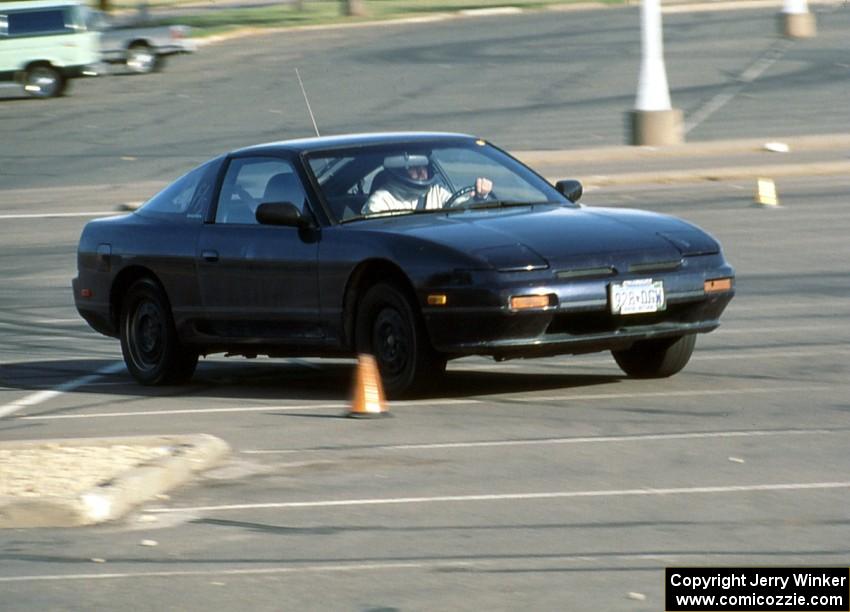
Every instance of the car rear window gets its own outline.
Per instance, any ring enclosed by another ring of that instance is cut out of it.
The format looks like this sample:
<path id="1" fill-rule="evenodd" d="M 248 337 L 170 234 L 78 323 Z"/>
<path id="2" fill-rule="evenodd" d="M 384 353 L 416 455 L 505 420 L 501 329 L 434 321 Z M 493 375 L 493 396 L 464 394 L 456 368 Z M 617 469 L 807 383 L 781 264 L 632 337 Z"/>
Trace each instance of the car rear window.
<path id="1" fill-rule="evenodd" d="M 143 215 L 166 216 L 171 219 L 182 218 L 188 221 L 201 222 L 204 214 L 210 202 L 219 170 L 223 161 L 222 156 L 192 170 L 178 179 L 149 200 L 139 209 L 138 213 Z"/>

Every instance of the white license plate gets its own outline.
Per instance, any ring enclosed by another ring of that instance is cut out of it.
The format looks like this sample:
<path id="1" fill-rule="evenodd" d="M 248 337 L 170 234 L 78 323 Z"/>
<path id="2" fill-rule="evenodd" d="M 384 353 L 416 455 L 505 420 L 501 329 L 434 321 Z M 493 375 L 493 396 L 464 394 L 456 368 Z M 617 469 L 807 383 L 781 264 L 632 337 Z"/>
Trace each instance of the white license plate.
<path id="1" fill-rule="evenodd" d="M 637 279 L 610 284 L 610 306 L 612 314 L 618 314 L 622 315 L 657 312 L 666 309 L 666 300 L 662 280 L 654 281 L 650 279 Z"/>

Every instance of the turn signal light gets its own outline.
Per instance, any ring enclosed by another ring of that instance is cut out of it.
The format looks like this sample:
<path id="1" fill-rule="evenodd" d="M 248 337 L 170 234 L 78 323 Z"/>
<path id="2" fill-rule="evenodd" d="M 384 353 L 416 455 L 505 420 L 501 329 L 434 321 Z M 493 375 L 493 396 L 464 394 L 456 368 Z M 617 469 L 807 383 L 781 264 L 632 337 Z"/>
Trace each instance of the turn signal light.
<path id="1" fill-rule="evenodd" d="M 704 283 L 704 291 L 707 293 L 729 291 L 732 287 L 732 278 L 722 278 L 720 279 L 706 280 Z"/>
<path id="2" fill-rule="evenodd" d="M 427 301 L 428 305 L 435 306 L 441 306 L 446 305 L 447 301 L 447 296 L 444 294 L 431 294 L 427 296 Z"/>
<path id="3" fill-rule="evenodd" d="M 553 296 L 549 293 L 544 295 L 511 296 L 510 301 L 510 305 L 511 309 L 518 310 L 526 309 L 543 308 L 547 307 L 551 305 Z"/>

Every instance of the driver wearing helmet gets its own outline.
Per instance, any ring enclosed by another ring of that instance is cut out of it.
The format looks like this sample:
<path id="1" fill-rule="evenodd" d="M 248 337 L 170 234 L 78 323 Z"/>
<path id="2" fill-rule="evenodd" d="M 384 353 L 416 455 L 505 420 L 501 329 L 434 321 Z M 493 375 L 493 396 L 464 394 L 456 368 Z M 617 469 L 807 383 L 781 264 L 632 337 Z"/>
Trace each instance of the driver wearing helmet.
<path id="1" fill-rule="evenodd" d="M 383 166 L 387 174 L 386 182 L 373 192 L 363 207 L 362 214 L 370 214 L 404 210 L 440 209 L 453 195 L 443 185 L 439 184 L 431 163 L 426 155 L 411 155 L 406 153 L 385 158 Z M 487 197 L 492 189 L 492 183 L 489 179 L 478 177 L 475 184 L 474 197 L 481 199 Z"/>

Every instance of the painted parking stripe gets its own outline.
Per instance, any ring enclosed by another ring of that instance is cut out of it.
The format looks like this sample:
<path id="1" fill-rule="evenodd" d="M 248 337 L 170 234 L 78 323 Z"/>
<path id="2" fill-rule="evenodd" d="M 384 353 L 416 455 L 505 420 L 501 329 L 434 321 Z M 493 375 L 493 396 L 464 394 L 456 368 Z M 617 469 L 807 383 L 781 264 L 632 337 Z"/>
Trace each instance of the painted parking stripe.
<path id="1" fill-rule="evenodd" d="M 569 564 L 605 561 L 645 561 L 668 566 L 677 565 L 676 561 L 698 557 L 703 558 L 707 556 L 722 557 L 727 554 L 708 551 L 696 553 L 678 551 L 670 554 L 659 553 L 577 554 L 535 554 L 531 555 L 520 553 L 494 555 L 494 558 L 484 559 L 480 557 L 448 556 L 410 561 L 403 560 L 380 562 L 334 562 L 291 565 L 259 568 L 253 567 L 246 568 L 240 567 L 217 569 L 152 571 L 8 576 L 0 577 L 0 583 L 52 581 L 72 581 L 153 578 L 248 576 L 286 574 L 384 571 L 418 569 L 485 568 L 499 567 L 509 563 L 512 570 L 524 562 L 532 562 L 535 568 L 539 567 L 540 560 L 544 559 L 549 563 L 562 563 Z"/>
<path id="2" fill-rule="evenodd" d="M 648 397 L 679 397 L 713 395 L 763 394 L 794 392 L 814 392 L 828 390 L 834 390 L 834 386 L 817 386 L 789 387 L 767 387 L 720 390 L 695 390 L 639 393 L 641 392 L 596 394 L 573 394 L 558 396 L 519 396 L 515 397 L 507 396 L 498 401 L 527 404 L 551 401 L 585 401 L 629 398 L 633 400 Z M 347 409 L 349 404 L 341 403 L 328 404 L 232 407 L 120 412 L 98 413 L 35 415 L 20 417 L 20 420 L 51 420 L 138 417 L 151 417 L 181 414 L 213 414 L 217 413 L 302 411 L 322 409 Z M 404 402 L 392 402 L 390 407 L 417 407 L 474 404 L 488 403 L 485 399 L 465 399 L 463 400 L 424 400 Z"/>
<path id="3" fill-rule="evenodd" d="M 839 433 L 850 433 L 850 430 L 804 429 L 790 430 L 760 430 L 736 431 L 693 432 L 658 434 L 643 434 L 612 436 L 544 438 L 452 442 L 363 446 L 343 446 L 331 448 L 299 449 L 268 449 L 240 450 L 244 454 L 265 455 L 310 453 L 314 452 L 323 453 L 338 451 L 350 452 L 355 451 L 418 450 L 436 450 L 472 448 L 552 445 L 588 444 L 703 439 L 814 435 L 831 435 Z"/>
<path id="4" fill-rule="evenodd" d="M 324 409 L 336 409 L 341 410 L 350 408 L 348 403 L 340 403 L 289 405 L 279 405 L 236 407 L 164 410 L 76 414 L 50 415 L 36 415 L 20 417 L 20 420 L 52 420 L 73 419 L 159 416 L 182 414 L 205 414 L 251 412 L 268 412 L 302 411 Z M 392 402 L 393 407 L 420 405 L 424 403 L 431 405 L 454 405 L 480 403 L 482 400 L 466 399 L 464 400 L 430 400 L 426 402 Z"/>
<path id="5" fill-rule="evenodd" d="M 161 514 L 214 512 L 265 509 L 286 509 L 397 505 L 415 505 L 420 504 L 519 501 L 558 499 L 659 496 L 733 493 L 806 491 L 850 488 L 850 480 L 829 482 L 764 484 L 691 487 L 622 489 L 606 490 L 565 491 L 463 495 L 328 500 L 220 505 L 175 508 L 157 507 L 145 509 L 146 513 Z"/>
<path id="6" fill-rule="evenodd" d="M 68 217 L 101 217 L 127 214 L 128 211 L 116 211 L 90 211 L 67 213 L 53 213 L 49 212 L 41 213 L 30 213 L 8 214 L 0 215 L 0 220 L 29 219 L 55 218 Z"/>
<path id="7" fill-rule="evenodd" d="M 103 376 L 116 373 L 125 369 L 124 362 L 118 362 L 102 368 L 91 374 L 74 379 L 56 387 L 53 389 L 36 392 L 14 401 L 6 404 L 0 407 L 0 418 L 8 416 L 22 409 L 34 406 L 50 400 L 67 392 L 96 381 Z"/>

